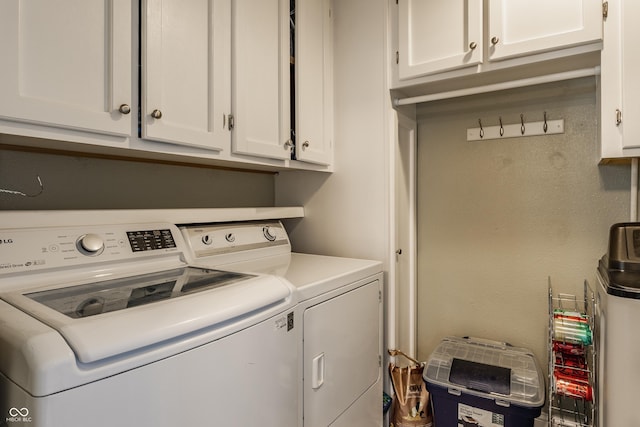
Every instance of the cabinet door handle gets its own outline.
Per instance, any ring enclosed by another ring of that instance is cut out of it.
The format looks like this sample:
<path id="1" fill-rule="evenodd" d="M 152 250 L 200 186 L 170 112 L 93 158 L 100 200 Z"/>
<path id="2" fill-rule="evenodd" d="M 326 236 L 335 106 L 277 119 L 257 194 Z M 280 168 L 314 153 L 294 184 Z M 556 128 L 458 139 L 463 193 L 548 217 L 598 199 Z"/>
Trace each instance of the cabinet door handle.
<path id="1" fill-rule="evenodd" d="M 129 114 L 131 110 L 130 106 L 127 104 L 121 104 L 118 110 L 121 113 L 125 115 Z"/>
<path id="2" fill-rule="evenodd" d="M 472 50 L 475 50 L 477 48 L 477 44 L 476 42 L 472 42 L 469 44 L 469 48 Z"/>
<path id="3" fill-rule="evenodd" d="M 310 145 L 309 141 L 304 141 L 302 145 L 302 148 L 305 149 L 309 147 Z"/>
<path id="4" fill-rule="evenodd" d="M 284 144 L 284 148 L 289 150 L 293 147 L 293 143 L 291 139 L 288 139 Z"/>
<path id="5" fill-rule="evenodd" d="M 154 109 L 151 114 L 151 118 L 152 117 L 155 119 L 160 119 L 162 116 L 162 112 L 158 109 Z"/>
<path id="6" fill-rule="evenodd" d="M 493 38 L 492 36 L 491 42 L 494 46 L 495 45 L 499 43 L 499 38 L 495 36 Z"/>
<path id="7" fill-rule="evenodd" d="M 318 389 L 323 385 L 324 381 L 324 370 L 325 366 L 324 357 L 324 352 L 312 359 L 312 376 L 311 380 L 312 384 L 312 389 Z"/>

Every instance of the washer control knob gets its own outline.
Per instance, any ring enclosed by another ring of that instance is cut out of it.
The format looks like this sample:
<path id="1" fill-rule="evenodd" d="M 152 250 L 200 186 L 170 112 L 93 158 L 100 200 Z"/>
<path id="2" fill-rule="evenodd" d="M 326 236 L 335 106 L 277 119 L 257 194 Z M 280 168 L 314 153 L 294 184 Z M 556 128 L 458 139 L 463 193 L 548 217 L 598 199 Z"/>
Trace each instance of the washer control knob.
<path id="1" fill-rule="evenodd" d="M 202 243 L 206 245 L 211 245 L 213 242 L 213 240 L 211 236 L 207 234 L 203 236 L 202 237 Z"/>
<path id="2" fill-rule="evenodd" d="M 277 237 L 276 234 L 272 233 L 270 226 L 264 226 L 263 229 L 263 234 L 264 236 L 267 240 L 272 242 L 276 240 Z"/>
<path id="3" fill-rule="evenodd" d="M 225 235 L 225 239 L 230 243 L 236 242 L 235 241 L 235 235 L 233 233 L 229 233 Z"/>
<path id="4" fill-rule="evenodd" d="M 89 233 L 91 234 L 86 234 L 80 237 L 77 244 L 78 248 L 82 253 L 86 255 L 91 256 L 99 255 L 104 249 L 104 242 L 101 236 L 95 234 Z"/>

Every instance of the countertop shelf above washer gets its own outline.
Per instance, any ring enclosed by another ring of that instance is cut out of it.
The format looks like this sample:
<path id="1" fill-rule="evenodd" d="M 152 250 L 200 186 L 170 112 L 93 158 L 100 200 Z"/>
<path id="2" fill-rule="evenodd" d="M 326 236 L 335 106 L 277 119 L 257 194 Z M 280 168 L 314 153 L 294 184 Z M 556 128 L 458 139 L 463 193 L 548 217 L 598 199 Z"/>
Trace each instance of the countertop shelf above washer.
<path id="1" fill-rule="evenodd" d="M 185 224 L 275 219 L 298 218 L 304 217 L 304 208 L 300 206 L 293 206 L 289 207 L 220 208 L 152 209 L 118 210 L 109 210 L 109 223 L 115 222 L 130 223 L 138 221 L 143 222 L 167 222 L 175 224 Z M 74 226 L 103 224 L 105 220 L 103 210 L 62 210 L 40 211 L 23 211 L 6 211 L 0 212 L 0 228 L 13 228 L 59 226 Z"/>

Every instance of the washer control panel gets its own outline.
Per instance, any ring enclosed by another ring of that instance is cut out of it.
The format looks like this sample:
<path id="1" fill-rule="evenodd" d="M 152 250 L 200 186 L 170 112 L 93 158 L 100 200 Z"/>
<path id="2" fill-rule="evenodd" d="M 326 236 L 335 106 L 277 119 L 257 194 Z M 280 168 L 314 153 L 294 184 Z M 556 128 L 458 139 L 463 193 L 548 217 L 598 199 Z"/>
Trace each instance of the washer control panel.
<path id="1" fill-rule="evenodd" d="M 90 263 L 114 261 L 145 257 L 159 253 L 178 252 L 184 244 L 179 231 L 174 225 L 159 223 L 152 224 L 117 225 L 107 226 L 90 226 L 63 228 L 58 227 L 26 229 L 0 229 L 0 275 L 60 267 L 68 267 Z"/>

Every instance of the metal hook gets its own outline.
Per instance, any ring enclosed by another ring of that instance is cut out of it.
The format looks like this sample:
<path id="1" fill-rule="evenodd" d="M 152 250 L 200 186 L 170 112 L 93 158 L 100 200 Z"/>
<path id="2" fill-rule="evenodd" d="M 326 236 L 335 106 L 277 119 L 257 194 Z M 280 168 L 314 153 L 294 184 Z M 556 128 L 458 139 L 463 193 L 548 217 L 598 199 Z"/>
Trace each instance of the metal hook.
<path id="1" fill-rule="evenodd" d="M 521 135 L 524 135 L 525 133 L 525 129 L 524 118 L 523 114 L 520 114 L 521 122 Z"/>
<path id="2" fill-rule="evenodd" d="M 4 193 L 22 196 L 25 197 L 36 197 L 40 195 L 44 191 L 44 187 L 40 177 L 38 174 L 37 178 L 40 188 L 38 192 L 34 194 L 29 194 L 19 191 L 4 189 L 0 189 L 0 193 Z"/>
<path id="3" fill-rule="evenodd" d="M 547 133 L 548 130 L 547 115 L 546 111 L 544 111 L 544 118 L 543 129 L 544 133 Z"/>
<path id="4" fill-rule="evenodd" d="M 499 119 L 500 127 L 500 131 L 499 129 L 500 136 L 503 136 L 504 134 L 504 129 L 502 121 L 502 117 L 500 115 Z"/>
<path id="5" fill-rule="evenodd" d="M 481 139 L 484 137 L 484 131 L 481 121 L 481 119 L 478 119 L 478 121 L 480 128 L 479 135 Z"/>

